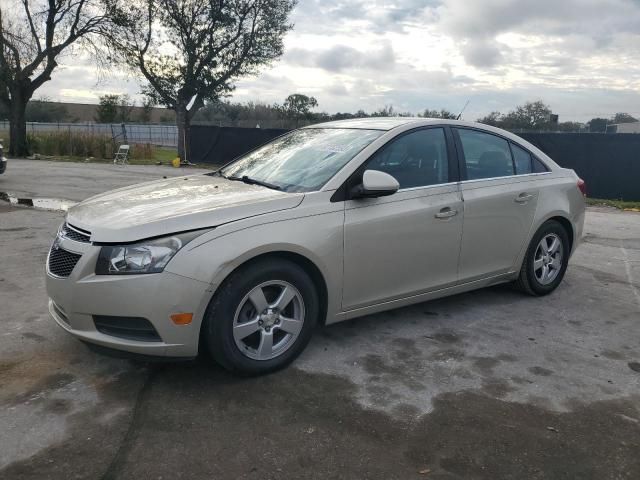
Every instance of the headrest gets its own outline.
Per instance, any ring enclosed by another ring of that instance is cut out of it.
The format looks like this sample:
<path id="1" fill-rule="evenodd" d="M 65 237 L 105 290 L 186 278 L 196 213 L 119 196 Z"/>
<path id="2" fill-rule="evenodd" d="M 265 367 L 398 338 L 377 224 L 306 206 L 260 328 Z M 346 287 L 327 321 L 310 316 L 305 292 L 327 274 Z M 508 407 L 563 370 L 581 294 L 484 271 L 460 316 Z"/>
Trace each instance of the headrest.
<path id="1" fill-rule="evenodd" d="M 512 169 L 511 161 L 502 151 L 486 151 L 480 157 L 478 166 L 483 172 L 496 174 L 496 176 L 503 175 Z"/>
<path id="2" fill-rule="evenodd" d="M 407 152 L 409 156 L 415 159 L 430 160 L 435 159 L 439 157 L 438 150 L 435 145 L 431 144 L 424 145 L 423 143 L 415 141 L 417 142 L 410 142 L 407 147 Z"/>

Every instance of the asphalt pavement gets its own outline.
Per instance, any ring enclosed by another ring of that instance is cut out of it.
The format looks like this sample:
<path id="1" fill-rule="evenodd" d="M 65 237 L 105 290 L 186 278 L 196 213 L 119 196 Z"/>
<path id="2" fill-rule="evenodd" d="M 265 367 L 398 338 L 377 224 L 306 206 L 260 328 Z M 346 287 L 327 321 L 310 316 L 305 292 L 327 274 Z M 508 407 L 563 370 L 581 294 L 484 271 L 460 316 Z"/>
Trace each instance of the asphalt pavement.
<path id="1" fill-rule="evenodd" d="M 137 478 L 278 479 L 287 478 L 452 479 L 457 478 L 640 479 L 640 214 L 601 208 L 588 209 L 584 242 L 573 257 L 563 284 L 548 298 L 531 298 L 503 285 L 357 319 L 319 329 L 301 358 L 284 371 L 258 378 L 234 378 L 205 358 L 178 364 L 146 364 L 100 356 L 64 332 L 48 317 L 43 262 L 64 212 L 19 206 L 0 200 L 0 457 L 0 479 Z M 16 198 L 47 198 L 77 201 L 105 190 L 165 176 L 204 172 L 160 167 L 98 165 L 12 160 L 6 175 L 0 175 L 0 190 Z"/>

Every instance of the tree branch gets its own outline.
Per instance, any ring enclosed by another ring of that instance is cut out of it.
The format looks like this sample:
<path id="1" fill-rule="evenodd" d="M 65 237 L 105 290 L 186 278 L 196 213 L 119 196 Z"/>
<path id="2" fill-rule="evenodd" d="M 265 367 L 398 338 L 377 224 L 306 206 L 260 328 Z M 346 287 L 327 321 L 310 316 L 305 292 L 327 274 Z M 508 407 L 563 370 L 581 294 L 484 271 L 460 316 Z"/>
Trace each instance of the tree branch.
<path id="1" fill-rule="evenodd" d="M 22 0 L 28 21 L 32 36 L 36 43 L 39 53 L 42 52 L 42 48 L 39 36 L 36 30 L 29 7 L 29 0 Z"/>

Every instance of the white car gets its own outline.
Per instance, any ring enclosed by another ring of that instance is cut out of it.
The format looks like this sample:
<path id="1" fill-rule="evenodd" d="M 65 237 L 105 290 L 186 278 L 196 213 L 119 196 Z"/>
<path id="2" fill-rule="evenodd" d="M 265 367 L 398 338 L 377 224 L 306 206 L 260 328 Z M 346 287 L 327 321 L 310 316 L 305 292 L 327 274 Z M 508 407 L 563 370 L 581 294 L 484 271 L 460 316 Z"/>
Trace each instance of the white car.
<path id="1" fill-rule="evenodd" d="M 581 239 L 585 211 L 584 184 L 572 170 L 561 168 L 537 148 L 509 132 L 473 123 L 429 119 L 373 118 L 320 124 L 290 132 L 209 174 L 161 180 L 111 191 L 91 198 L 70 209 L 48 256 L 46 281 L 51 315 L 62 328 L 88 343 L 131 353 L 169 357 L 195 357 L 203 344 L 220 364 L 234 371 L 249 374 L 264 373 L 287 365 L 303 350 L 317 326 L 505 282 L 514 282 L 529 294 L 544 295 L 553 291 L 563 279 L 569 258 Z"/>

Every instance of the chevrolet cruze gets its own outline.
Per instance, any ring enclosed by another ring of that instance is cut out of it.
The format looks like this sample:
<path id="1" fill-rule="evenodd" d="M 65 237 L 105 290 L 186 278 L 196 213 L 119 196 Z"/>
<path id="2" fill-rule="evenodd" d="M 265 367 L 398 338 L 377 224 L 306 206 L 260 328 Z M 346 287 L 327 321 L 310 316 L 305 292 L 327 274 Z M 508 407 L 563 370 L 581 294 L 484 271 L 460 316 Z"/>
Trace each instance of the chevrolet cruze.
<path id="1" fill-rule="evenodd" d="M 210 173 L 155 181 L 98 195 L 70 208 L 47 258 L 46 277 L 50 313 L 61 328 L 90 344 L 135 354 L 189 359 L 205 348 L 223 367 L 244 374 L 264 373 L 287 365 L 306 347 L 316 326 L 510 281 L 530 295 L 543 296 L 553 291 L 563 279 L 569 258 L 581 239 L 585 211 L 584 184 L 572 170 L 561 168 L 536 147 L 506 131 L 473 123 L 429 119 L 373 118 L 320 124 L 292 131 Z"/>

